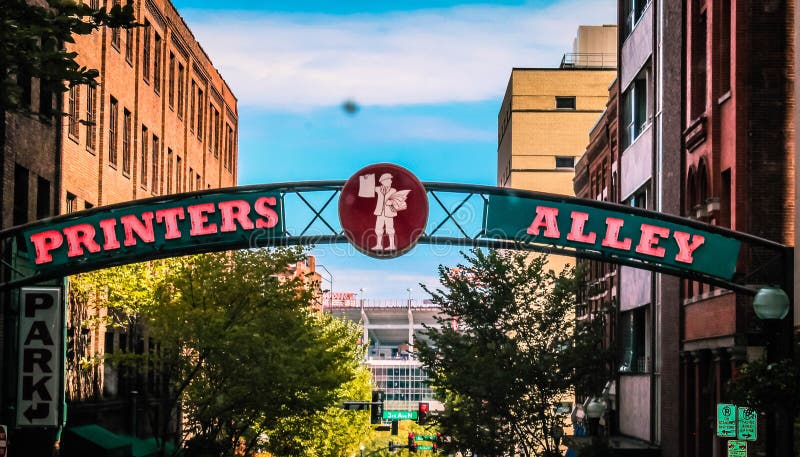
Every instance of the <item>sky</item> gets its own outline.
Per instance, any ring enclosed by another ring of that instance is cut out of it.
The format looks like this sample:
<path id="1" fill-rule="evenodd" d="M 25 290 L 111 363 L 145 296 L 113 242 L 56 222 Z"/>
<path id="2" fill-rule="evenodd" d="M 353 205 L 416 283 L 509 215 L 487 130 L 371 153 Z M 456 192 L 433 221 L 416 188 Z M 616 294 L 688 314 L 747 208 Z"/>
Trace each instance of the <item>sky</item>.
<path id="1" fill-rule="evenodd" d="M 557 67 L 564 53 L 570 52 L 578 25 L 614 24 L 616 19 L 615 0 L 478 1 L 474 0 L 265 1 L 245 0 L 172 0 L 202 46 L 238 98 L 239 120 L 238 185 L 315 180 L 345 180 L 366 164 L 392 162 L 412 170 L 422 182 L 429 181 L 495 185 L 497 165 L 497 117 L 512 67 Z M 458 247 L 420 245 L 401 257 L 389 260 L 372 259 L 345 245 L 313 247 L 323 279 L 323 287 L 337 292 L 357 292 L 363 288 L 363 299 L 407 299 L 410 291 L 414 301 L 428 298 L 418 284 L 438 287 L 438 265 L 454 265 L 461 260 Z M 350 114 L 342 108 L 345 101 L 353 101 L 359 109 Z M 464 217 L 473 218 L 475 209 L 467 204 Z"/>

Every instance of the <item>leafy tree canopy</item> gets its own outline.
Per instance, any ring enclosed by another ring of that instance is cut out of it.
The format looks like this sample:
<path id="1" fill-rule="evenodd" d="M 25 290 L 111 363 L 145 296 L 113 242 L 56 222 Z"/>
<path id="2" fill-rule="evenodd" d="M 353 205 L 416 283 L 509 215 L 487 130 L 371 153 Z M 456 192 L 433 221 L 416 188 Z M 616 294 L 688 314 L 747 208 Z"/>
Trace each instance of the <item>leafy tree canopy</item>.
<path id="1" fill-rule="evenodd" d="M 98 306 L 108 307 L 108 314 L 97 322 L 141 332 L 152 344 L 146 353 L 115 353 L 106 359 L 132 370 L 158 370 L 159 377 L 168 381 L 151 412 L 162 442 L 170 437 L 168 424 L 180 403 L 185 434 L 192 437 L 186 445 L 186 455 L 249 455 L 262 449 L 283 456 L 304 455 L 313 447 L 313 455 L 326 456 L 358 448 L 358 439 L 349 444 L 331 430 L 335 427 L 340 435 L 362 434 L 368 427 L 369 417 L 346 417 L 334 409 L 353 394 L 362 399 L 369 398 L 369 375 L 360 364 L 363 356 L 357 345 L 360 332 L 356 326 L 310 311 L 315 296 L 312 285 L 303 278 L 287 279 L 285 269 L 305 255 L 297 249 L 239 251 L 195 256 L 103 270 L 73 278 L 73 288 L 82 294 L 94 289 Z M 149 389 L 137 389 L 147 395 Z"/>
<path id="2" fill-rule="evenodd" d="M 451 438 L 450 449 L 490 456 L 513 455 L 515 448 L 524 451 L 524 455 L 560 455 L 557 442 L 565 424 L 565 417 L 556 413 L 555 407 L 560 401 L 569 400 L 576 385 L 589 394 L 599 392 L 604 384 L 608 352 L 601 350 L 602 316 L 579 322 L 575 320 L 574 308 L 577 282 L 573 268 L 559 273 L 545 271 L 546 257 L 513 252 L 474 250 L 464 256 L 466 262 L 454 268 L 440 266 L 439 275 L 443 288 L 431 293 L 433 302 L 441 308 L 440 327 L 427 330 L 430 341 L 418 344 L 419 356 L 428 371 L 433 388 L 444 401 L 446 409 L 437 419 L 442 433 Z"/>

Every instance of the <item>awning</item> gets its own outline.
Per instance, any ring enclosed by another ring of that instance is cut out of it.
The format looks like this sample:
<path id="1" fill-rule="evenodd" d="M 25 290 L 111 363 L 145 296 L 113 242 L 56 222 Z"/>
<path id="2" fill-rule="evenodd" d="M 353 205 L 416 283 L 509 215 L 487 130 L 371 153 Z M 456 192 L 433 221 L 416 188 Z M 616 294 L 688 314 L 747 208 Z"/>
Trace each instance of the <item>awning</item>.
<path id="1" fill-rule="evenodd" d="M 132 447 L 130 443 L 119 436 L 104 428 L 98 425 L 93 424 L 89 425 L 67 428 L 64 432 L 62 438 L 62 451 L 64 456 L 87 456 L 89 455 L 101 457 L 128 457 L 132 455 Z"/>

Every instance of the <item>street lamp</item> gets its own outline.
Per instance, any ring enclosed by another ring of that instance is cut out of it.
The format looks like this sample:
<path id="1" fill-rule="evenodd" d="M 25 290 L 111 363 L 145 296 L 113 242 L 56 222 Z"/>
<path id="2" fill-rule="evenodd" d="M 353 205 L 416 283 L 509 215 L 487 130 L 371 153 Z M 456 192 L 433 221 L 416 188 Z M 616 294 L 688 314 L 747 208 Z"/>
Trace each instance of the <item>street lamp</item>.
<path id="1" fill-rule="evenodd" d="M 789 307 L 790 303 L 788 295 L 780 288 L 772 286 L 760 288 L 753 300 L 754 310 L 759 319 L 782 319 L 786 317 L 789 311 Z"/>
<path id="2" fill-rule="evenodd" d="M 366 290 L 366 288 L 360 288 L 359 291 L 359 303 L 361 308 L 363 308 L 364 304 L 363 300 L 363 295 Z"/>
<path id="3" fill-rule="evenodd" d="M 407 288 L 406 290 L 408 293 L 408 305 L 409 309 L 411 307 L 412 299 L 412 288 Z"/>

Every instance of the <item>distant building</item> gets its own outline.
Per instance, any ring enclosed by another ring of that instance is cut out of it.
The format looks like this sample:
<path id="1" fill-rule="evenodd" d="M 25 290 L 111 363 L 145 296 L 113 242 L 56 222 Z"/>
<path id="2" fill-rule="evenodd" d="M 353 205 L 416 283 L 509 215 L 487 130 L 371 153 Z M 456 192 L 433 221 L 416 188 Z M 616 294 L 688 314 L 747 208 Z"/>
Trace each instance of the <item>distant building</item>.
<path id="1" fill-rule="evenodd" d="M 609 87 L 616 76 L 616 25 L 580 26 L 573 45 L 573 52 L 564 55 L 558 68 L 513 68 L 498 116 L 497 186 L 570 196 L 574 195 L 573 182 L 576 161 L 582 154 L 589 140 L 589 133 L 606 107 Z M 563 257 L 551 256 L 548 267 L 560 271 L 566 263 L 575 263 Z"/>
<path id="2" fill-rule="evenodd" d="M 434 397 L 432 389 L 427 384 L 428 378 L 420 362 L 414 357 L 414 342 L 424 337 L 422 333 L 425 325 L 429 327 L 438 327 L 435 318 L 439 313 L 439 308 L 426 302 L 420 303 L 410 300 L 359 300 L 326 305 L 324 311 L 329 314 L 362 324 L 364 329 L 362 341 L 368 344 L 365 363 L 373 373 L 373 388 L 385 391 L 385 410 L 404 411 L 417 411 L 419 402 L 429 402 L 431 410 L 443 410 L 443 405 Z"/>

